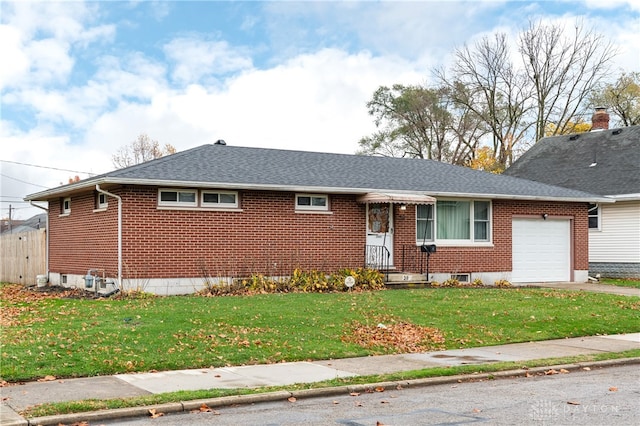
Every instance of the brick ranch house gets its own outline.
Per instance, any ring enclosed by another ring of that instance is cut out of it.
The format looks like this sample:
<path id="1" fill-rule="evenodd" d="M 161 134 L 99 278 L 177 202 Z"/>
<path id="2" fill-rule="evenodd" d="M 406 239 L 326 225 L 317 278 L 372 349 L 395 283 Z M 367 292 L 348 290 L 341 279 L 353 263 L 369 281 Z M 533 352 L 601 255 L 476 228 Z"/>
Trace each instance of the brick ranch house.
<path id="1" fill-rule="evenodd" d="M 27 196 L 25 200 L 49 203 L 48 277 L 51 284 L 82 287 L 89 269 L 97 269 L 122 289 L 139 288 L 159 294 L 186 294 L 202 288 L 206 278 L 216 280 L 245 277 L 255 273 L 287 277 L 295 268 L 332 272 L 342 268 L 373 267 L 408 274 L 427 274 L 426 280 L 444 281 L 454 276 L 465 282 L 478 278 L 488 285 L 502 279 L 516 283 L 560 281 L 586 282 L 588 276 L 588 204 L 611 202 L 600 196 L 513 177 L 497 175 L 430 160 L 363 156 L 229 146 L 220 141 Z M 423 246 L 436 245 L 426 266 Z"/>

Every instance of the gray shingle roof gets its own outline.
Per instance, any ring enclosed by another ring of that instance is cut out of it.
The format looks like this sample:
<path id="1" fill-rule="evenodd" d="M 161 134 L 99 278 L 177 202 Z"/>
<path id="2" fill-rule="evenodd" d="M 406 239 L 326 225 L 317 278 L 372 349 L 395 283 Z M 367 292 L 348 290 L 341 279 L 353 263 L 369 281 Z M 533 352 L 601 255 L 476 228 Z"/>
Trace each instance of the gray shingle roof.
<path id="1" fill-rule="evenodd" d="M 586 133 L 543 138 L 532 147 L 505 172 L 506 175 L 514 176 L 602 195 L 640 194 L 640 125 L 622 128 Z"/>
<path id="2" fill-rule="evenodd" d="M 202 186 L 224 188 L 252 188 L 256 189 L 361 193 L 380 191 L 402 191 L 424 193 L 429 195 L 480 196 L 491 198 L 549 199 L 593 200 L 595 195 L 508 176 L 497 175 L 430 160 L 365 156 L 243 147 L 211 144 L 198 147 L 127 168 L 113 171 L 87 180 L 33 195 L 26 199 L 44 199 L 48 196 L 59 195 L 65 188 L 69 190 L 99 183 L 130 183 L 173 186 Z"/>

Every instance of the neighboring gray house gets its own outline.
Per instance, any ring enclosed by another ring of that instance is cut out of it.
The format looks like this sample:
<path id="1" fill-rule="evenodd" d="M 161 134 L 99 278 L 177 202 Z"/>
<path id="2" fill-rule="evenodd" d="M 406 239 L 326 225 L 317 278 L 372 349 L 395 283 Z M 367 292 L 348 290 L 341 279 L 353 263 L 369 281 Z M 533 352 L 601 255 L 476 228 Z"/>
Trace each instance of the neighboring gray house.
<path id="1" fill-rule="evenodd" d="M 608 130 L 608 119 L 605 128 L 585 133 L 542 138 L 507 170 L 505 174 L 600 195 L 615 200 L 614 204 L 591 204 L 589 212 L 589 269 L 591 277 L 597 274 L 608 277 L 625 278 L 640 278 L 640 125 Z"/>
<path id="2" fill-rule="evenodd" d="M 41 213 L 36 215 L 35 215 L 28 219 L 19 221 L 15 221 L 10 227 L 8 221 L 3 222 L 0 228 L 0 234 L 4 235 L 7 234 L 14 234 L 39 230 L 46 229 L 47 219 L 47 213 Z"/>

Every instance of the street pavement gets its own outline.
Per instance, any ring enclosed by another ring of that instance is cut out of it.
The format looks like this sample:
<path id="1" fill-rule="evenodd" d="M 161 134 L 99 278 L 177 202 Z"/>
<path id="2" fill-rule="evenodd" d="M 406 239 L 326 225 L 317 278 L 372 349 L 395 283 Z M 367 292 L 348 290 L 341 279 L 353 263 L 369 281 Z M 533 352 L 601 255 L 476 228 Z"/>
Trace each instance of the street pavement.
<path id="1" fill-rule="evenodd" d="M 25 419 L 17 413 L 38 404 L 93 399 L 104 399 L 121 398 L 187 390 L 254 388 L 269 386 L 284 386 L 302 383 L 310 383 L 346 377 L 386 374 L 436 367 L 474 365 L 510 361 L 525 361 L 550 358 L 617 352 L 640 348 L 640 333 L 618 335 L 592 336 L 433 352 L 365 357 L 305 362 L 296 362 L 272 364 L 129 374 L 25 383 L 0 388 L 0 426 L 45 425 L 55 425 L 90 420 L 96 421 L 111 418 L 147 415 L 149 407 L 132 409 L 104 410 L 99 412 Z M 286 399 L 294 394 L 303 397 L 349 391 L 342 389 L 330 388 L 295 392 L 283 391 L 264 394 L 220 398 L 216 401 L 208 400 L 207 405 L 223 405 L 249 403 L 278 399 Z M 166 412 L 186 411 L 202 401 L 168 404 L 160 408 Z M 626 295 L 640 296 L 640 289 L 626 289 Z M 582 284 L 580 290 L 595 291 L 587 287 L 595 284 Z M 411 384 L 428 384 L 429 380 L 422 379 Z M 640 358 L 620 361 L 640 363 Z M 612 287 L 610 292 L 618 291 L 621 287 L 606 286 Z M 605 286 L 596 284 L 598 290 Z"/>

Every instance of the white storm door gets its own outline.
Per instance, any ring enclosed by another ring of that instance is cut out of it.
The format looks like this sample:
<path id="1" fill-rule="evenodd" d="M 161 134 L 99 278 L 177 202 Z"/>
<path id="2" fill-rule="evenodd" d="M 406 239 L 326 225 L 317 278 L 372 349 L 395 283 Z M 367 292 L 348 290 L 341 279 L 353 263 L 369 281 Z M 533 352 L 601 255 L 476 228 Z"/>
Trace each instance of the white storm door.
<path id="1" fill-rule="evenodd" d="M 374 263 L 369 260 L 376 256 L 375 250 L 369 248 L 373 247 L 383 247 L 388 250 L 389 258 L 388 266 L 391 267 L 393 264 L 393 211 L 392 204 L 388 203 L 367 203 L 367 232 L 366 243 L 368 247 L 367 256 L 367 264 Z M 387 253 L 383 249 L 380 253 Z"/>

